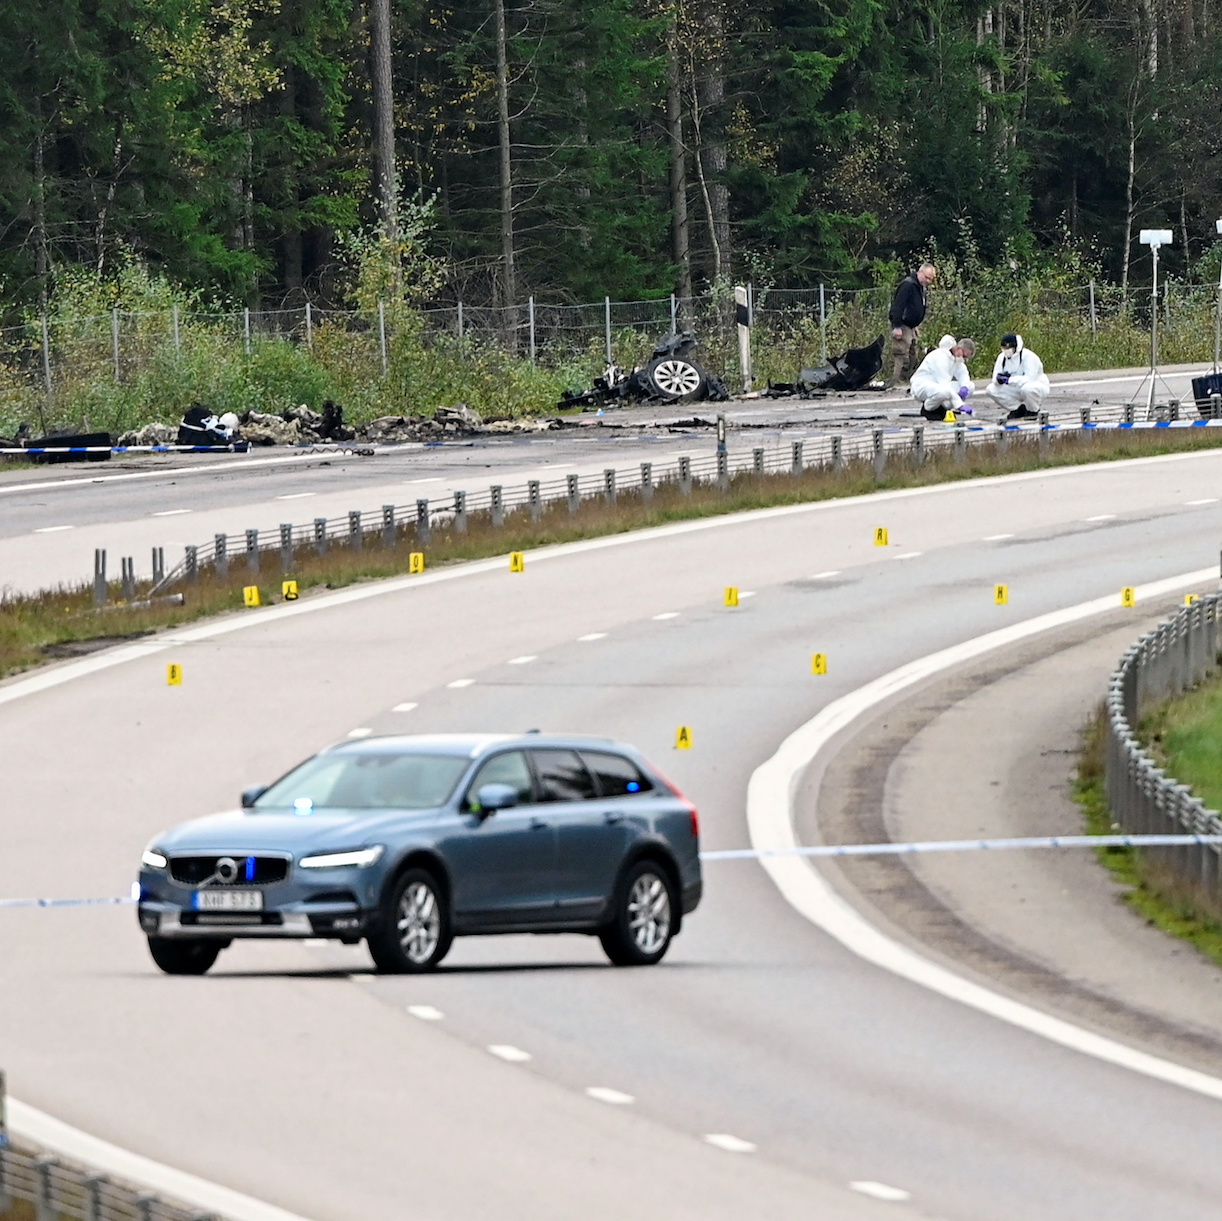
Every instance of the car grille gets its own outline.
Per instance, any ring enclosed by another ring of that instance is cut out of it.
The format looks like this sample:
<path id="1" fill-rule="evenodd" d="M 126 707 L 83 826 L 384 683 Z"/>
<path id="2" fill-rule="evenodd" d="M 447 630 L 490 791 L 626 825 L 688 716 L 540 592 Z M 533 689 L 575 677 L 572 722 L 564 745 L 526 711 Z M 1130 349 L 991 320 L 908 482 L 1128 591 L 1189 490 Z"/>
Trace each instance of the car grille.
<path id="1" fill-rule="evenodd" d="M 175 881 L 189 885 L 199 885 L 207 881 L 210 886 L 227 885 L 239 886 L 266 885 L 282 881 L 287 877 L 290 861 L 284 857 L 276 856 L 249 855 L 241 853 L 220 854 L 180 856 L 171 858 L 169 866 L 171 876 Z M 217 863 L 227 855 L 237 864 L 236 876 L 227 884 L 216 877 Z"/>

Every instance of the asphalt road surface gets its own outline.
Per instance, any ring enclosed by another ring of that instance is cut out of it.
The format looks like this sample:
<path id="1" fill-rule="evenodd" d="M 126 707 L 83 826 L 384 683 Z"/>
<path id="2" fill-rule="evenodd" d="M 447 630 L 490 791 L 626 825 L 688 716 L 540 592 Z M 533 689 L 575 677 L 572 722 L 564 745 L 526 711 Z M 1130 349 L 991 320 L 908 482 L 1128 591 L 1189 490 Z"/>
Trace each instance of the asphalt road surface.
<path id="1" fill-rule="evenodd" d="M 459 488 L 473 494 L 495 483 L 523 488 L 527 479 L 559 480 L 569 473 L 599 474 L 608 467 L 635 468 L 642 461 L 672 461 L 681 454 L 712 456 L 716 442 L 710 423 L 721 410 L 728 416 L 730 451 L 748 456 L 754 446 L 772 447 L 828 432 L 877 424 L 910 427 L 917 411 L 913 399 L 892 393 L 833 395 L 813 400 L 740 400 L 727 404 L 680 404 L 670 408 L 636 407 L 571 418 L 572 429 L 464 440 L 433 446 L 390 447 L 366 457 L 348 454 L 292 455 L 273 449 L 252 450 L 248 455 L 135 455 L 106 462 L 0 472 L 0 590 L 31 591 L 48 585 L 92 581 L 95 548 L 107 549 L 111 579 L 118 576 L 121 557 L 131 556 L 141 577 L 152 573 L 151 549 L 163 546 L 170 567 L 181 559 L 184 545 L 209 543 L 216 532 L 240 535 L 247 529 L 275 532 L 282 522 L 305 524 L 318 517 L 339 518 L 355 508 L 375 515 L 386 502 L 411 507 L 417 498 L 445 498 Z M 1119 404 L 1135 396 L 1144 403 L 1143 370 L 1117 370 L 1100 373 L 1060 375 L 1048 402 L 1051 418 L 1077 421 L 1079 407 L 1097 403 L 1114 414 Z M 1190 403 L 1190 377 L 1204 367 L 1176 366 L 1157 383 L 1159 402 L 1172 393 Z M 980 395 L 979 418 L 991 422 L 1001 413 Z"/>
<path id="2" fill-rule="evenodd" d="M 148 958 L 131 909 L 0 910 L 0 1052 L 14 1096 L 123 1146 L 316 1219 L 618 1218 L 644 1211 L 671 1219 L 936 1217 L 964 1221 L 1196 1221 L 1217 1212 L 1222 1104 L 1040 1039 L 864 963 L 792 910 L 756 862 L 708 863 L 706 898 L 658 969 L 611 969 L 593 939 L 516 937 L 463 940 L 431 977 L 375 978 L 360 947 L 235 944 L 204 979 L 161 977 Z M 241 787 L 276 776 L 313 749 L 356 732 L 544 729 L 608 734 L 638 744 L 700 807 L 706 850 L 747 846 L 744 800 L 748 779 L 784 737 L 830 701 L 910 660 L 1038 614 L 1212 565 L 1222 533 L 1222 455 L 1200 454 L 962 484 L 695 523 L 529 555 L 522 575 L 498 561 L 234 616 L 242 631 L 180 630 L 161 651 L 136 647 L 130 660 L 0 704 L 5 770 L 0 896 L 124 894 L 143 845 L 166 825 L 232 804 Z M 799 825 L 810 830 L 834 793 L 802 791 Z M 986 757 L 996 740 L 968 735 L 960 749 Z M 694 749 L 672 750 L 677 725 L 692 726 Z M 720 604 L 729 584 L 750 594 L 736 610 Z M 184 666 L 182 687 L 165 685 L 166 662 Z M 829 655 L 828 675 L 811 675 L 813 651 Z M 1127 612 L 1136 636 L 1155 608 Z M 994 583 L 1010 585 L 1009 605 L 994 605 Z M 878 525 L 890 529 L 888 548 L 872 545 Z"/>

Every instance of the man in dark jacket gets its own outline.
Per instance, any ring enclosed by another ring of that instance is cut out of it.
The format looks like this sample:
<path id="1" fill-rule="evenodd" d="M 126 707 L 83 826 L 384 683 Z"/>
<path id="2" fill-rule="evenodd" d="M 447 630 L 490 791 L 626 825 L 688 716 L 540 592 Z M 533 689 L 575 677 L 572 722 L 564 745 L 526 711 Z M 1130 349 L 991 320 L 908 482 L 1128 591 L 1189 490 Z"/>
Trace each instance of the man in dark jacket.
<path id="1" fill-rule="evenodd" d="M 916 272 L 907 276 L 900 282 L 892 301 L 889 317 L 892 329 L 893 386 L 907 385 L 919 362 L 919 328 L 926 315 L 926 290 L 936 279 L 936 269 L 931 263 L 923 263 Z"/>

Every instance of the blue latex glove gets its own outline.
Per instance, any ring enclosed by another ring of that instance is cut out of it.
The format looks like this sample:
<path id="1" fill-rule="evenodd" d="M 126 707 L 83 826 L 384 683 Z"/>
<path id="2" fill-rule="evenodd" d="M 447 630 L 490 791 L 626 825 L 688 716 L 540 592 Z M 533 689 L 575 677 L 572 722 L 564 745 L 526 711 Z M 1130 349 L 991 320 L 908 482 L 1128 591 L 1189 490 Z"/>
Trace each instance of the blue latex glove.
<path id="1" fill-rule="evenodd" d="M 964 385 L 958 388 L 958 396 L 965 402 L 972 392 L 972 387 Z"/>
<path id="2" fill-rule="evenodd" d="M 1002 372 L 997 375 L 996 380 L 997 384 L 1001 385 L 1005 385 L 1009 383 L 1011 375 L 1007 372 Z"/>

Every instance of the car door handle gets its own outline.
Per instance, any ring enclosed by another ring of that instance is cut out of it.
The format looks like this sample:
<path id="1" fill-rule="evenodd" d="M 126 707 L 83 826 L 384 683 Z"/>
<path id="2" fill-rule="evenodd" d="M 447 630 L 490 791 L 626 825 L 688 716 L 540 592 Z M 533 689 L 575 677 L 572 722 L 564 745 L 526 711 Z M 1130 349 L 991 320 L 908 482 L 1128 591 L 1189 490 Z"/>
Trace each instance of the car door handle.
<path id="1" fill-rule="evenodd" d="M 607 825 L 612 825 L 617 824 L 623 821 L 624 817 L 622 813 L 617 811 L 604 811 L 604 819 Z"/>
<path id="2" fill-rule="evenodd" d="M 533 830 L 543 829 L 547 829 L 550 827 L 550 823 L 543 819 L 538 817 L 532 817 L 529 824 L 529 828 Z"/>

